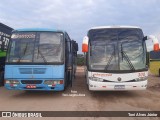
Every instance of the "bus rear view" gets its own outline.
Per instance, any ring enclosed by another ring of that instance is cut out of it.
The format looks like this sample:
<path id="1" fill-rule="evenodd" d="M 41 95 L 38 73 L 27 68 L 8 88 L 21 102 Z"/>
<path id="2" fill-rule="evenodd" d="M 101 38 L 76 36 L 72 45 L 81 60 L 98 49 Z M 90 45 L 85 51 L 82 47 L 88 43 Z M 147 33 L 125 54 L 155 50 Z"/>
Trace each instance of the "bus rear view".
<path id="1" fill-rule="evenodd" d="M 147 86 L 148 69 L 147 65 L 146 54 L 146 46 L 143 33 L 141 29 L 137 27 L 123 26 L 114 27 L 110 26 L 105 26 L 107 27 L 96 27 L 89 30 L 88 34 L 89 35 L 84 38 L 83 45 L 83 52 L 86 52 L 86 73 L 87 83 L 90 91 L 91 90 L 141 90 L 145 90 Z"/>
<path id="2" fill-rule="evenodd" d="M 67 68 L 69 63 L 71 62 L 69 57 L 68 57 L 71 52 L 71 47 L 67 46 L 71 44 L 71 39 L 70 41 L 69 37 L 66 32 L 46 29 L 38 30 L 34 29 L 28 30 L 23 29 L 25 30 L 14 31 L 11 38 L 12 38 L 9 47 L 7 55 L 6 63 L 5 68 L 5 86 L 7 89 L 14 90 L 46 90 L 59 91 L 64 90 L 64 89 L 70 82 L 71 75 L 67 73 L 71 73 Z"/>

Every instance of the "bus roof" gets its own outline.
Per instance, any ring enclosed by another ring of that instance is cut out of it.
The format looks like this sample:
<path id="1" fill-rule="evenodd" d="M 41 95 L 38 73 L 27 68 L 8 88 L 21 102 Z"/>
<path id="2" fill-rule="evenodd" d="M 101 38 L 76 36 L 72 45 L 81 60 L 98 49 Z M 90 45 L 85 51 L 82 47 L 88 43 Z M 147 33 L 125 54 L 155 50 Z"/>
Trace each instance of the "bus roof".
<path id="1" fill-rule="evenodd" d="M 9 30 L 13 30 L 14 29 L 2 23 L 0 23 L 0 26 L 4 27 L 4 28 Z"/>
<path id="2" fill-rule="evenodd" d="M 25 28 L 21 29 L 17 29 L 12 32 L 19 31 L 23 32 L 26 31 L 31 31 L 33 32 L 40 31 L 38 32 L 43 31 L 56 32 L 66 32 L 63 30 L 54 29 L 48 28 Z"/>
<path id="3" fill-rule="evenodd" d="M 100 26 L 90 28 L 92 29 L 99 29 L 112 28 L 135 28 L 142 29 L 140 27 L 134 26 L 119 26 L 115 25 L 117 26 Z"/>

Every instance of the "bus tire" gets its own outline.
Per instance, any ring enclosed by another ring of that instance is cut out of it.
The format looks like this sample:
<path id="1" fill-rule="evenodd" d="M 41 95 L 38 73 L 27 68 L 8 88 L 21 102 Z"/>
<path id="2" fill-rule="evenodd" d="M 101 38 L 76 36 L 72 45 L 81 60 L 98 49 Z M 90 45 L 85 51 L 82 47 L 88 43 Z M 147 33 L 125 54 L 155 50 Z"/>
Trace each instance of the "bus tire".
<path id="1" fill-rule="evenodd" d="M 0 72 L 0 86 L 4 86 L 4 72 L 2 72 L 4 71 Z"/>
<path id="2" fill-rule="evenodd" d="M 90 85 L 86 84 L 87 90 L 89 90 L 89 86 Z"/>
<path id="3" fill-rule="evenodd" d="M 70 83 L 70 71 L 67 71 L 67 87 Z"/>
<path id="4" fill-rule="evenodd" d="M 64 89 L 66 90 L 70 83 L 70 71 L 66 71 L 65 74 L 65 87 L 64 85 L 65 88 Z"/>
<path id="5" fill-rule="evenodd" d="M 65 71 L 64 84 L 64 89 L 66 89 L 68 85 L 67 86 L 68 82 L 67 84 L 68 78 L 68 72 Z"/>
<path id="6" fill-rule="evenodd" d="M 73 70 L 71 70 L 70 73 L 70 85 L 72 88 L 73 76 Z"/>

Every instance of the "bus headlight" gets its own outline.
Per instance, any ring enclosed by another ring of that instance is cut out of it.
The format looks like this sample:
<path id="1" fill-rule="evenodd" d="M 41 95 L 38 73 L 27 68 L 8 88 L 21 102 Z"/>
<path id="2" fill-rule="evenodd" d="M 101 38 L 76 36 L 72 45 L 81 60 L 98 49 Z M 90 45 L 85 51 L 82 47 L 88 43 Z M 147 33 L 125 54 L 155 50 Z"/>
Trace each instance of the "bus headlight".
<path id="1" fill-rule="evenodd" d="M 5 80 L 5 83 L 8 84 L 19 84 L 21 83 L 17 80 Z"/>
<path id="2" fill-rule="evenodd" d="M 50 85 L 54 84 L 54 81 L 52 80 L 46 80 L 45 79 L 44 84 Z"/>
<path id="3" fill-rule="evenodd" d="M 142 77 L 134 79 L 136 80 L 136 82 L 140 81 L 144 81 L 148 79 L 148 77 Z"/>
<path id="4" fill-rule="evenodd" d="M 46 80 L 45 79 L 44 84 L 51 85 L 59 84 L 63 84 L 63 80 Z"/>
<path id="5" fill-rule="evenodd" d="M 103 82 L 103 79 L 101 78 L 93 77 L 89 77 L 90 80 L 99 82 Z"/>

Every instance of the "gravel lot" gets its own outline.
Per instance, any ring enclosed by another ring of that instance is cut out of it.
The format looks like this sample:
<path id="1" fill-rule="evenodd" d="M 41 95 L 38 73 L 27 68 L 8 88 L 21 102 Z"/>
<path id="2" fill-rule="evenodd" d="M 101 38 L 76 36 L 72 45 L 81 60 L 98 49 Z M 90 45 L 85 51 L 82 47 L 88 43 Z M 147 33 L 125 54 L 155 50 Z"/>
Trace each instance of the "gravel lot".
<path id="1" fill-rule="evenodd" d="M 160 78 L 152 75 L 150 73 L 149 77 L 149 81 L 147 90 L 143 91 L 123 91 L 119 92 L 113 91 L 98 92 L 94 92 L 88 91 L 85 81 L 83 67 L 78 67 L 76 78 L 73 83 L 73 87 L 68 87 L 65 91 L 59 92 L 55 92 L 33 91 L 13 91 L 7 90 L 3 87 L 0 87 L 0 110 L 3 111 L 123 111 L 121 110 L 128 111 L 156 111 L 160 110 Z M 106 119 L 106 118 L 99 118 L 95 117 L 97 118 L 77 118 L 77 119 L 81 120 L 82 119 L 88 120 L 93 119 Z M 79 96 L 66 96 L 70 94 L 75 94 L 74 93 L 81 95 Z M 70 120 L 75 119 L 75 118 L 66 118 L 64 119 Z M 155 119 L 159 120 L 159 118 L 145 118 L 147 119 Z M 116 118 L 119 119 L 129 119 L 127 118 Z M 107 118 L 107 119 L 111 120 L 113 120 L 113 118 Z M 44 118 L 47 119 L 53 119 L 51 118 Z M 55 118 L 58 119 L 63 119 L 61 118 Z"/>

